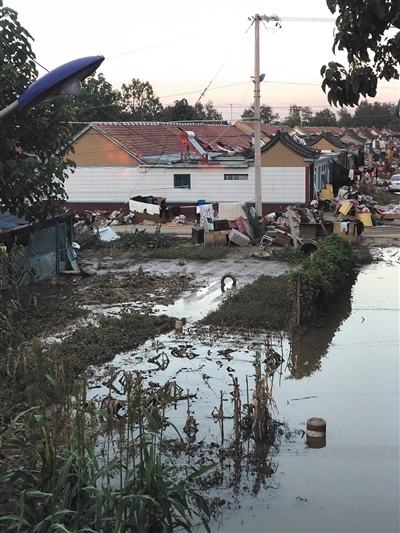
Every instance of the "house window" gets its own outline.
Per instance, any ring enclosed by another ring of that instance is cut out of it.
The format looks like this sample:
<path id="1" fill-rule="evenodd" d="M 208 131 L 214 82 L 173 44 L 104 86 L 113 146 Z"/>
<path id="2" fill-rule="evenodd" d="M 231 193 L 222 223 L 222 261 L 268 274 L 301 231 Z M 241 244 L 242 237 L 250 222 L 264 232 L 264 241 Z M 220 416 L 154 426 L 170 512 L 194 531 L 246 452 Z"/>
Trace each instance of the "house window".
<path id="1" fill-rule="evenodd" d="M 190 174 L 174 174 L 174 188 L 185 189 L 190 189 L 191 187 L 191 183 Z"/>
<path id="2" fill-rule="evenodd" d="M 248 180 L 248 174 L 224 174 L 224 180 L 234 181 L 239 180 Z"/>

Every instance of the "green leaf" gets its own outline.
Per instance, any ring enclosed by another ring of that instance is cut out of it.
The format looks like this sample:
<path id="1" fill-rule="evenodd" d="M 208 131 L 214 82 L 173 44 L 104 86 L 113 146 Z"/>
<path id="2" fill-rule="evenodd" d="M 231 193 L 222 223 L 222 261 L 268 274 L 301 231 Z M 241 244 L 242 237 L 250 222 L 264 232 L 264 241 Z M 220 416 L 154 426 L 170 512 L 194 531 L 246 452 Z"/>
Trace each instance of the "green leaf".
<path id="1" fill-rule="evenodd" d="M 188 479 L 193 479 L 195 478 L 203 475 L 210 470 L 216 467 L 218 463 L 211 463 L 211 464 L 203 466 L 191 473 L 187 478 Z"/>
<path id="2" fill-rule="evenodd" d="M 60 398 L 60 391 L 59 386 L 55 379 L 50 375 L 46 374 L 47 379 L 49 380 L 55 390 L 56 393 L 58 398 Z"/>

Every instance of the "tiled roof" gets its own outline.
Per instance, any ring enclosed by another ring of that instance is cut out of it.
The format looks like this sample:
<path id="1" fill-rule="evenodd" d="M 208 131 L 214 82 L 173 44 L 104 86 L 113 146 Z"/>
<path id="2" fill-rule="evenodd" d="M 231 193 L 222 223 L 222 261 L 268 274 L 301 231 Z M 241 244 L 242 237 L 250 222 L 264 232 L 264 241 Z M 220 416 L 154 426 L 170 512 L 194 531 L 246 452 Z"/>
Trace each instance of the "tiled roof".
<path id="1" fill-rule="evenodd" d="M 320 126 L 316 127 L 306 126 L 296 126 L 295 129 L 296 133 L 301 136 L 318 135 L 322 134 L 324 132 L 328 132 L 334 135 L 340 136 L 344 132 L 343 128 L 332 126 Z"/>
<path id="2" fill-rule="evenodd" d="M 351 129 L 347 129 L 342 133 L 341 138 L 346 137 L 344 136 L 349 136 L 354 140 L 356 144 L 364 144 L 365 140 L 365 139 L 359 136 L 355 131 Z"/>
<path id="3" fill-rule="evenodd" d="M 249 147 L 251 139 L 235 126 L 227 125 L 212 125 L 186 122 L 182 123 L 146 122 L 92 122 L 81 134 L 91 127 L 103 134 L 140 159 L 156 155 L 179 154 L 181 149 L 181 139 L 180 135 L 182 131 L 193 131 L 196 137 L 201 139 L 201 144 L 206 151 L 216 152 L 221 151 L 221 153 L 231 150 L 241 152 Z"/>
<path id="4" fill-rule="evenodd" d="M 280 125 L 275 126 L 267 124 L 260 122 L 260 130 L 261 136 L 270 138 L 278 132 L 276 131 L 284 131 L 288 133 L 292 132 L 293 128 L 286 126 L 278 126 Z M 255 124 L 256 123 L 252 122 L 236 121 L 235 126 L 241 129 L 245 132 L 254 132 L 255 128 Z"/>
<path id="5" fill-rule="evenodd" d="M 337 136 L 333 135 L 329 132 L 323 132 L 319 135 L 317 135 L 309 137 L 306 141 L 306 142 L 308 146 L 312 146 L 322 139 L 324 139 L 331 144 L 336 147 L 340 149 L 346 148 L 347 144 L 340 140 Z"/>
<path id="6" fill-rule="evenodd" d="M 274 136 L 261 150 L 262 154 L 263 153 L 269 150 L 278 143 L 280 142 L 287 148 L 296 153 L 302 157 L 306 159 L 318 159 L 320 155 L 321 151 L 301 144 L 292 139 L 292 137 L 287 132 L 278 131 Z"/>
<path id="7" fill-rule="evenodd" d="M 355 128 L 353 131 L 360 137 L 365 140 L 371 140 L 375 139 L 375 137 L 368 129 L 363 127 L 358 127 L 360 128 Z"/>

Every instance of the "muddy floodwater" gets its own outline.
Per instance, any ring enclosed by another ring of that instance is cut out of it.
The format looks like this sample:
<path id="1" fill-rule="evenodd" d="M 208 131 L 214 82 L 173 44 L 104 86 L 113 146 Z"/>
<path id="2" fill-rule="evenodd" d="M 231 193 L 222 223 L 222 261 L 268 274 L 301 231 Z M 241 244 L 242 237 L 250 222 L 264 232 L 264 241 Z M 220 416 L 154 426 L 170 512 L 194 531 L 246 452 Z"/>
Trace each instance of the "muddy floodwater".
<path id="1" fill-rule="evenodd" d="M 249 404 L 255 387 L 255 362 L 264 360 L 266 352 L 271 348 L 285 360 L 271 380 L 271 413 L 282 429 L 280 437 L 274 445 L 255 448 L 249 453 L 250 444 L 243 441 L 236 444 L 244 454 L 244 460 L 227 460 L 219 479 L 210 490 L 210 496 L 224 500 L 218 515 L 211 523 L 212 532 L 232 533 L 291 532 L 399 532 L 399 295 L 400 253 L 398 247 L 372 250 L 380 260 L 361 268 L 351 294 L 338 304 L 325 326 L 308 332 L 301 340 L 291 343 L 283 336 L 224 336 L 218 339 L 196 331 L 195 322 L 218 304 L 223 297 L 220 285 L 215 283 L 183 298 L 170 307 L 157 307 L 158 312 L 188 319 L 181 332 L 174 332 L 148 342 L 133 353 L 120 354 L 107 368 L 94 369 L 92 396 L 98 398 L 106 392 L 98 388 L 106 373 L 121 369 L 141 372 L 148 386 L 157 387 L 169 380 L 176 382 L 188 398 L 167 408 L 166 416 L 182 431 L 189 414 L 196 421 L 197 432 L 191 435 L 190 442 L 202 445 L 213 461 L 211 447 L 231 448 L 235 441 L 232 394 L 235 382 L 240 391 L 241 405 Z M 314 447 L 307 443 L 306 422 L 310 417 L 322 417 L 326 422 L 326 440 Z M 216 416 L 222 404 L 224 413 L 224 423 Z M 118 396 L 118 380 L 111 393 Z"/>

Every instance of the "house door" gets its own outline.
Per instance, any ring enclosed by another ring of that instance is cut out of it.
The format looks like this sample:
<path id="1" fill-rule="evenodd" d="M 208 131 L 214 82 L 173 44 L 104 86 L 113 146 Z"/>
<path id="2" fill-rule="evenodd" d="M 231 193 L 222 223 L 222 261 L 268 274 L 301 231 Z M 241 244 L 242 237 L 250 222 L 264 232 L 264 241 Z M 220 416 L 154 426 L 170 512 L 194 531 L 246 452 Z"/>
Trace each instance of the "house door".
<path id="1" fill-rule="evenodd" d="M 63 271 L 67 270 L 67 225 L 64 221 L 57 224 L 58 231 L 57 244 L 57 273 L 63 272 Z"/>

